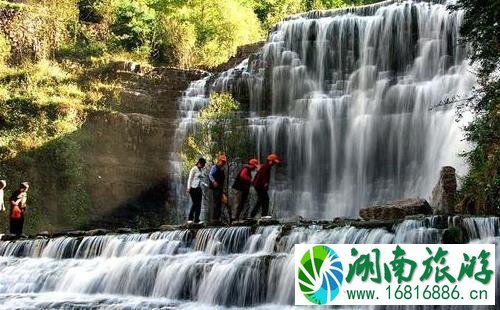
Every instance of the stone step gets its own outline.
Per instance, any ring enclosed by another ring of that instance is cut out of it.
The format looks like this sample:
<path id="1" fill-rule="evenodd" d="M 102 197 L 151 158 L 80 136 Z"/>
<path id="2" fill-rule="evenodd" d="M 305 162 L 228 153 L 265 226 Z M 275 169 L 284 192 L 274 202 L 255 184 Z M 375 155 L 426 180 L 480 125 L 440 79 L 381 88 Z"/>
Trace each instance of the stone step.
<path id="1" fill-rule="evenodd" d="M 114 235 L 119 234 L 142 233 L 150 233 L 160 231 L 188 230 L 195 231 L 206 228 L 231 227 L 251 227 L 255 231 L 256 228 L 262 226 L 273 226 L 278 225 L 282 226 L 284 231 L 288 231 L 293 227 L 307 227 L 313 225 L 319 229 L 333 229 L 339 227 L 351 226 L 359 228 L 371 229 L 382 228 L 392 231 L 395 225 L 409 219 L 425 220 L 426 216 L 413 217 L 400 218 L 393 221 L 389 221 L 350 219 L 346 218 L 330 220 L 312 220 L 299 217 L 292 219 L 277 219 L 263 220 L 265 219 L 256 220 L 252 219 L 239 221 L 229 225 L 222 223 L 186 224 L 188 223 L 178 225 L 166 224 L 159 227 L 151 228 L 137 229 L 122 227 L 114 230 L 102 229 L 96 229 L 85 231 L 78 230 L 76 231 L 56 231 L 52 232 L 44 231 L 32 236 L 15 236 L 11 234 L 5 234 L 1 236 L 0 240 L 32 239 L 39 238 L 52 238 L 64 236 L 72 237 L 79 236 Z M 461 229 L 462 221 L 452 224 L 444 217 L 439 221 L 443 226 L 438 228 L 444 232 L 456 228 Z"/>

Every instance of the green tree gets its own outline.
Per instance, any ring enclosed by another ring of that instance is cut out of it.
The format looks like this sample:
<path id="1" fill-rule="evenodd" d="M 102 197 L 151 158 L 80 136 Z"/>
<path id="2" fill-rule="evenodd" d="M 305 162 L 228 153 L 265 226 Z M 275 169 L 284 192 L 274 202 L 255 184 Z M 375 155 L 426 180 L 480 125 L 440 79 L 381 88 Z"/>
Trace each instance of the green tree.
<path id="1" fill-rule="evenodd" d="M 212 67 L 224 62 L 235 53 L 238 46 L 258 41 L 262 39 L 263 35 L 258 19 L 253 12 L 252 8 L 242 5 L 237 0 L 228 0 L 224 1 L 214 0 L 192 0 L 190 8 L 189 19 L 195 26 L 197 37 L 196 43 L 197 51 L 197 63 L 194 65 Z"/>
<path id="2" fill-rule="evenodd" d="M 184 171 L 187 173 L 196 162 L 200 156 L 204 156 L 208 162 L 215 163 L 219 154 L 226 154 L 228 158 L 228 177 L 234 173 L 240 163 L 246 160 L 252 153 L 252 145 L 248 128 L 246 125 L 246 120 L 238 114 L 239 103 L 233 99 L 231 95 L 227 93 L 213 93 L 210 98 L 210 102 L 205 108 L 201 110 L 193 133 L 186 138 L 181 155 L 184 165 Z M 230 182 L 226 182 L 227 187 Z"/>
<path id="3" fill-rule="evenodd" d="M 307 10 L 304 4 L 304 0 L 264 0 L 262 1 L 255 1 L 254 6 L 254 11 L 257 16 L 266 30 L 282 20 L 286 17 Z"/>
<path id="4" fill-rule="evenodd" d="M 498 73 L 500 69 L 500 12 L 500 2 L 490 0 L 484 1 L 476 0 L 461 0 L 452 8 L 464 10 L 464 17 L 461 32 L 464 44 L 469 44 L 471 61 L 477 71 L 478 83 L 471 96 L 462 109 L 470 109 L 473 113 L 474 119 L 466 128 L 466 139 L 474 144 L 474 148 L 465 155 L 470 167 L 469 173 L 465 176 L 461 192 L 462 200 L 459 206 L 462 212 L 475 213 L 500 213 L 500 79 Z"/>
<path id="5" fill-rule="evenodd" d="M 269 29 L 274 25 L 284 19 L 285 17 L 303 12 L 313 10 L 324 10 L 340 8 L 349 6 L 369 4 L 381 1 L 379 0 L 241 0 L 253 7 L 255 13 L 261 22 L 263 27 L 265 30 Z"/>
<path id="6" fill-rule="evenodd" d="M 181 19 L 174 15 L 173 15 L 159 17 L 157 24 L 157 39 L 154 43 L 151 54 L 153 62 L 183 68 L 190 68 L 197 62 L 196 45 L 197 35 L 195 25 L 187 20 Z"/>
<path id="7" fill-rule="evenodd" d="M 238 46 L 258 41 L 263 38 L 263 32 L 260 23 L 252 9 L 245 1 L 237 0 L 143 0 L 136 1 L 127 0 L 80 0 L 98 3 L 91 6 L 85 6 L 84 9 L 88 11 L 92 8 L 96 8 L 95 14 L 101 16 L 104 22 L 109 24 L 111 32 L 115 35 L 118 46 L 129 52 L 134 52 L 138 51 L 148 55 L 153 62 L 182 67 L 200 67 L 209 68 L 224 62 L 236 52 Z"/>
<path id="8" fill-rule="evenodd" d="M 153 40 L 154 32 L 153 32 L 156 14 L 154 10 L 149 7 L 144 1 L 130 1 L 122 0 L 116 7 L 114 12 L 113 21 L 110 28 L 112 32 L 116 37 L 117 44 L 128 51 L 132 51 L 142 46 L 146 46 Z"/>

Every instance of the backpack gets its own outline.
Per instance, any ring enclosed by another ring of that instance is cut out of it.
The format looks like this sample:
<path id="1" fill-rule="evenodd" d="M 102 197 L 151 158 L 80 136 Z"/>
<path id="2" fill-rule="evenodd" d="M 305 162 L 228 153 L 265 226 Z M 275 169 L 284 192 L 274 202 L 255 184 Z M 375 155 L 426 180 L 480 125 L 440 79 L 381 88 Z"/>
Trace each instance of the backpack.
<path id="1" fill-rule="evenodd" d="M 14 205 L 12 209 L 12 211 L 10 217 L 11 219 L 16 220 L 20 219 L 22 216 L 22 211 L 19 207 L 18 205 Z"/>

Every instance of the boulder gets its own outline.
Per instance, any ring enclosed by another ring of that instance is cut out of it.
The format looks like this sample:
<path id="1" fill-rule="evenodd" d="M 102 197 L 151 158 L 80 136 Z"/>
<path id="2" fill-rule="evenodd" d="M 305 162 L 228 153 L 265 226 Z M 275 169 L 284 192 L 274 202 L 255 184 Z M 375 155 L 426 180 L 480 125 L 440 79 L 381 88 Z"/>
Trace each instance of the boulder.
<path id="1" fill-rule="evenodd" d="M 111 69 L 115 71 L 120 71 L 133 72 L 138 73 L 141 69 L 141 68 L 140 64 L 130 61 L 112 61 L 110 64 Z"/>
<path id="2" fill-rule="evenodd" d="M 332 223 L 336 225 L 347 225 L 345 224 L 349 222 L 349 221 L 350 220 L 344 217 L 337 217 L 333 219 Z"/>
<path id="3" fill-rule="evenodd" d="M 396 219 L 394 220 L 379 220 L 359 221 L 350 221 L 349 225 L 354 227 L 366 229 L 373 229 L 384 228 L 387 230 L 391 230 L 392 227 L 396 224 L 400 223 L 400 221 Z"/>
<path id="4" fill-rule="evenodd" d="M 434 214 L 449 215 L 454 213 L 455 199 L 456 201 L 457 183 L 456 175 L 454 167 L 446 166 L 442 167 L 439 180 L 432 192 L 431 205 L 433 209 Z"/>
<path id="5" fill-rule="evenodd" d="M 4 234 L 0 237 L 1 241 L 7 241 L 16 240 L 20 238 L 17 235 L 13 234 Z"/>
<path id="6" fill-rule="evenodd" d="M 465 243 L 464 237 L 462 232 L 459 227 L 454 226 L 446 229 L 443 232 L 442 238 L 442 242 L 445 244 L 460 244 Z"/>
<path id="7" fill-rule="evenodd" d="M 90 236 L 95 236 L 104 235 L 110 233 L 110 231 L 106 229 L 94 229 L 85 232 L 85 235 Z"/>
<path id="8" fill-rule="evenodd" d="M 62 237 L 67 236 L 67 231 L 57 231 L 50 234 L 51 239 L 52 238 Z"/>
<path id="9" fill-rule="evenodd" d="M 130 234 L 134 231 L 131 228 L 123 227 L 121 228 L 116 229 L 116 233 L 121 234 Z"/>
<path id="10" fill-rule="evenodd" d="M 38 237 L 48 238 L 51 237 L 51 233 L 48 231 L 42 231 L 38 233 L 37 236 Z"/>
<path id="11" fill-rule="evenodd" d="M 297 215 L 290 217 L 281 219 L 280 222 L 283 224 L 299 225 L 303 219 L 303 217 L 299 215 Z"/>
<path id="12" fill-rule="evenodd" d="M 414 198 L 405 199 L 391 202 L 385 204 L 362 208 L 359 213 L 361 218 L 365 220 L 374 220 L 389 221 L 394 220 L 401 219 L 407 216 L 421 214 L 427 215 L 432 214 L 432 210 L 426 199 Z"/>
<path id="13" fill-rule="evenodd" d="M 70 237 L 78 237 L 83 236 L 87 233 L 84 231 L 79 230 L 75 230 L 73 231 L 68 231 L 66 235 Z"/>
<path id="14" fill-rule="evenodd" d="M 173 231 L 177 228 L 175 226 L 166 224 L 165 225 L 161 225 L 159 228 L 160 231 Z"/>

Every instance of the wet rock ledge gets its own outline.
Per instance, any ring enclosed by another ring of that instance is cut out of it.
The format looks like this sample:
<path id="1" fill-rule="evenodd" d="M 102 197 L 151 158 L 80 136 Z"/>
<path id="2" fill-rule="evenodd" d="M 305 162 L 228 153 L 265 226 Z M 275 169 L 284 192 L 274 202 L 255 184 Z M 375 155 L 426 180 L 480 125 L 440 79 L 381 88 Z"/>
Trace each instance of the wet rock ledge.
<path id="1" fill-rule="evenodd" d="M 1 235 L 0 240 L 7 241 L 37 239 L 46 239 L 62 237 L 69 237 L 80 238 L 92 236 L 113 235 L 139 233 L 150 233 L 162 231 L 189 230 L 194 237 L 200 229 L 213 228 L 250 227 L 253 234 L 259 227 L 268 226 L 281 226 L 281 236 L 287 235 L 293 228 L 302 227 L 313 227 L 319 230 L 326 229 L 332 229 L 344 227 L 352 227 L 360 229 L 383 229 L 389 232 L 394 233 L 397 228 L 403 221 L 410 220 L 423 221 L 427 227 L 432 227 L 442 231 L 443 243 L 463 243 L 468 241 L 466 237 L 468 228 L 464 222 L 464 218 L 473 217 L 466 215 L 458 215 L 452 216 L 435 215 L 429 216 L 422 214 L 417 214 L 389 220 L 378 220 L 374 219 L 370 220 L 342 218 L 338 218 L 331 220 L 313 220 L 300 217 L 285 219 L 274 219 L 246 220 L 235 222 L 230 225 L 220 224 L 215 225 L 211 224 L 197 224 L 165 225 L 155 228 L 142 229 L 136 230 L 129 228 L 120 228 L 113 230 L 104 229 L 82 230 L 62 231 L 52 232 L 44 231 L 34 235 L 27 235 L 17 236 L 10 234 Z"/>

